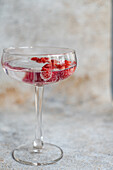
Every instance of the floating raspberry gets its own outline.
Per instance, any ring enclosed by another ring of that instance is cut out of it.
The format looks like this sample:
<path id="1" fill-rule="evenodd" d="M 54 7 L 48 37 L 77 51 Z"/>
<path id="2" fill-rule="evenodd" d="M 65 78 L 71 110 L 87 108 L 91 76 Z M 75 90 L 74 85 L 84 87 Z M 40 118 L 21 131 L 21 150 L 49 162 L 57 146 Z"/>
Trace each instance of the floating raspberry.
<path id="1" fill-rule="evenodd" d="M 50 64 L 46 64 L 42 67 L 42 71 L 51 70 L 52 69 L 52 65 Z"/>
<path id="2" fill-rule="evenodd" d="M 64 63 L 62 64 L 58 64 L 54 65 L 56 66 L 56 68 L 64 70 L 62 69 L 65 69 L 65 64 Z"/>
<path id="3" fill-rule="evenodd" d="M 71 65 L 71 61 L 65 60 L 65 68 L 69 68 Z"/>
<path id="4" fill-rule="evenodd" d="M 67 65 L 71 65 L 71 61 L 65 60 L 65 64 Z"/>
<path id="5" fill-rule="evenodd" d="M 33 61 L 37 61 L 38 58 L 36 57 L 32 57 L 31 60 Z"/>
<path id="6" fill-rule="evenodd" d="M 52 74 L 52 72 L 47 70 L 43 71 L 40 73 L 41 78 L 45 81 L 46 81 L 51 78 Z"/>
<path id="7" fill-rule="evenodd" d="M 23 81 L 31 84 L 36 83 L 40 83 L 38 82 L 42 83 L 43 81 L 40 76 L 40 73 L 38 72 L 26 72 L 24 77 L 23 80 Z"/>
<path id="8" fill-rule="evenodd" d="M 55 68 L 57 63 L 58 63 L 58 61 L 53 59 L 51 60 L 52 66 L 53 67 Z"/>
<path id="9" fill-rule="evenodd" d="M 36 61 L 38 63 L 45 63 L 49 61 L 49 58 L 45 57 L 40 58 L 36 57 L 32 57 L 31 59 L 32 61 Z"/>
<path id="10" fill-rule="evenodd" d="M 59 81 L 59 72 L 58 71 L 54 71 L 53 73 L 52 71 L 52 75 L 51 78 L 46 82 L 55 82 Z"/>
<path id="11" fill-rule="evenodd" d="M 27 82 L 32 83 L 34 79 L 34 73 L 32 72 L 26 72 L 24 77 L 23 80 L 23 81 Z"/>

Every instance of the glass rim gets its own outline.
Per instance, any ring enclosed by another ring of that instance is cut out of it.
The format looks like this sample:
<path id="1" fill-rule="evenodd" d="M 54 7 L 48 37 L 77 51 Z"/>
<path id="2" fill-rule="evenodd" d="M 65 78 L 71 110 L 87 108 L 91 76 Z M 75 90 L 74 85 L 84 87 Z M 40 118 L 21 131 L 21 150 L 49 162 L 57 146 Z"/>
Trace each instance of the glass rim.
<path id="1" fill-rule="evenodd" d="M 49 46 L 21 46 L 17 47 L 11 46 L 12 47 L 5 48 L 3 49 L 3 53 L 5 53 L 11 55 L 18 55 L 27 56 L 25 55 L 29 56 L 34 55 L 35 56 L 36 55 L 41 56 L 46 55 L 44 56 L 55 55 L 53 56 L 58 55 L 64 55 L 72 53 L 76 54 L 76 51 L 74 49 L 68 48 L 59 47 Z M 11 53 L 12 50 L 17 51 L 15 50 L 29 49 L 33 49 L 34 48 L 39 49 L 37 48 L 42 49 L 49 49 L 58 50 L 58 49 L 64 52 L 57 52 L 53 53 L 55 52 L 51 53 L 39 53 L 39 55 L 36 51 L 36 53 L 32 53 L 28 52 L 28 53 L 17 52 Z"/>
<path id="2" fill-rule="evenodd" d="M 44 56 L 51 55 L 65 55 L 70 53 L 74 53 L 75 54 L 76 53 L 74 49 L 68 48 L 59 47 L 49 46 L 22 46 L 18 47 L 14 46 L 16 47 L 10 46 L 12 47 L 5 48 L 3 49 L 3 53 L 5 53 L 13 55 L 24 55 L 22 56 L 27 55 L 27 56 L 36 55 L 41 56 L 46 55 Z M 17 52 L 11 53 L 12 50 L 17 51 L 15 50 L 29 49 L 33 49 L 34 48 L 39 49 L 37 48 L 41 49 L 45 49 L 43 48 L 48 49 L 59 50 L 57 49 L 64 51 L 62 52 L 56 52 L 54 53 L 55 52 L 51 53 L 39 53 L 39 55 L 36 51 L 36 53 L 32 53 L 28 52 L 28 53 Z"/>

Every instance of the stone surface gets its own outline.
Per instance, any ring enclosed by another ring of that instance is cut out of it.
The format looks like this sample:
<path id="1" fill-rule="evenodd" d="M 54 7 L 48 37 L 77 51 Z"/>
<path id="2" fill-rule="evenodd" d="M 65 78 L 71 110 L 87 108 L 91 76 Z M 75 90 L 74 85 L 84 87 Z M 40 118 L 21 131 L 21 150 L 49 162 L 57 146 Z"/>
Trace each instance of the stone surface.
<path id="1" fill-rule="evenodd" d="M 48 104 L 45 104 L 43 117 L 43 121 L 44 129 L 43 127 L 44 135 L 44 141 L 49 142 L 56 144 L 62 148 L 64 152 L 64 155 L 62 160 L 55 164 L 47 166 L 42 166 L 37 169 L 42 170 L 69 170 L 69 169 L 73 170 L 77 169 L 78 170 L 93 170 L 97 169 L 108 170 L 112 170 L 113 168 L 113 133 L 113 106 L 108 103 L 104 103 L 100 101 L 90 102 L 81 106 L 68 107 L 64 104 L 61 105 L 61 107 L 57 107 L 57 103 L 53 101 L 49 102 L 55 107 L 49 107 Z M 19 145 L 34 139 L 34 109 L 29 104 L 25 109 L 25 107 L 18 109 L 17 110 L 13 108 L 1 110 L 0 115 L 0 152 L 0 170 L 4 169 L 7 170 L 28 170 L 26 169 L 34 170 L 38 168 L 26 165 L 22 165 L 13 160 L 11 153 L 13 149 Z"/>

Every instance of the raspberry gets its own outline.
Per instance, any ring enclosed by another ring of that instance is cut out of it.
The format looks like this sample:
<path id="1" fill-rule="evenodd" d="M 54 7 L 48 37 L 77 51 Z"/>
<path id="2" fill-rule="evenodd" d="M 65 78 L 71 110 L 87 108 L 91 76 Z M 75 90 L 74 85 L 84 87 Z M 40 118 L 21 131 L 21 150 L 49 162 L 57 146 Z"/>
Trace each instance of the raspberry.
<path id="1" fill-rule="evenodd" d="M 43 58 L 46 60 L 47 63 L 49 60 L 49 58 L 47 57 Z"/>
<path id="2" fill-rule="evenodd" d="M 23 81 L 32 83 L 34 79 L 34 73 L 32 72 L 26 72 L 24 77 L 23 80 Z"/>
<path id="3" fill-rule="evenodd" d="M 53 59 L 51 60 L 52 66 L 53 67 L 55 67 L 58 62 L 59 61 Z"/>
<path id="4" fill-rule="evenodd" d="M 34 61 L 38 62 L 39 63 L 45 63 L 49 61 L 49 58 L 45 57 L 40 58 L 36 57 L 32 57 L 31 60 Z"/>
<path id="5" fill-rule="evenodd" d="M 51 78 L 52 74 L 52 72 L 47 70 L 46 71 L 42 71 L 40 74 L 41 78 L 45 81 L 46 81 Z"/>
<path id="6" fill-rule="evenodd" d="M 37 61 L 38 58 L 36 57 L 32 57 L 31 60 L 33 61 Z"/>
<path id="7" fill-rule="evenodd" d="M 46 82 L 55 82 L 59 81 L 58 71 L 54 71 L 53 73 L 52 71 L 52 75 L 51 78 Z"/>
<path id="8" fill-rule="evenodd" d="M 46 63 L 47 62 L 45 58 L 41 58 L 41 62 L 44 63 Z"/>
<path id="9" fill-rule="evenodd" d="M 72 70 L 71 69 L 74 69 L 72 68 L 70 69 L 69 69 L 64 70 L 60 71 L 59 75 L 60 74 L 59 76 L 61 80 L 68 78 L 74 71 Z"/>
<path id="10" fill-rule="evenodd" d="M 56 64 L 56 66 L 55 64 L 56 68 L 61 69 L 65 69 L 65 64 Z"/>
<path id="11" fill-rule="evenodd" d="M 40 76 L 40 73 L 36 72 L 38 73 L 34 72 L 26 72 L 24 77 L 23 80 L 25 82 L 30 83 L 34 84 L 32 83 L 37 83 L 41 82 L 42 84 L 43 81 Z"/>
<path id="12" fill-rule="evenodd" d="M 51 78 L 52 74 L 51 70 L 52 68 L 51 64 L 45 64 L 42 68 L 41 72 L 42 71 L 40 74 L 41 78 L 46 81 L 47 80 Z"/>
<path id="13" fill-rule="evenodd" d="M 71 61 L 65 60 L 65 64 L 67 65 L 71 65 Z"/>
<path id="14" fill-rule="evenodd" d="M 42 67 L 42 71 L 49 70 L 53 69 L 52 68 L 52 65 L 50 64 L 46 64 Z"/>
<path id="15" fill-rule="evenodd" d="M 65 60 L 65 68 L 69 68 L 71 65 L 71 61 Z"/>

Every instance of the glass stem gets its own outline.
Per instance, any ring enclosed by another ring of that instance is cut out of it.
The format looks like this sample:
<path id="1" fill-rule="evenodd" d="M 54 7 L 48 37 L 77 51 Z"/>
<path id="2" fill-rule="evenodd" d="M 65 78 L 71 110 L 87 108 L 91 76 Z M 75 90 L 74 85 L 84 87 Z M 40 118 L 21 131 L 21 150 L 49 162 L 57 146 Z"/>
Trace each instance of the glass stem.
<path id="1" fill-rule="evenodd" d="M 43 97 L 44 87 L 41 87 L 35 86 L 35 102 L 36 116 L 36 126 L 35 135 L 35 139 L 33 143 L 33 147 L 37 149 L 42 149 L 43 145 L 43 141 L 42 130 L 42 109 Z"/>

